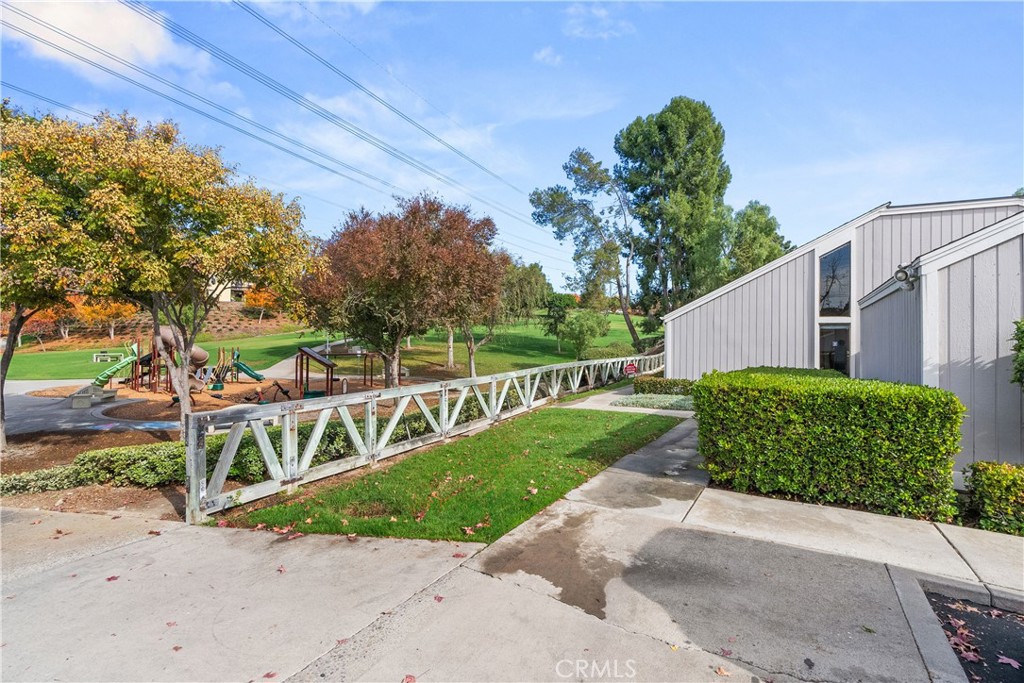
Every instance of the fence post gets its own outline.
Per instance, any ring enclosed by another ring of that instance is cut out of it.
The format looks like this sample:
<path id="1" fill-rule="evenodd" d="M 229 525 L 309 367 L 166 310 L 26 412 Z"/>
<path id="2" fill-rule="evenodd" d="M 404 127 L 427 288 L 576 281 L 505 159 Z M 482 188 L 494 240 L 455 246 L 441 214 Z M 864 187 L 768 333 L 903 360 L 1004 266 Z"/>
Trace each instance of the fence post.
<path id="1" fill-rule="evenodd" d="M 492 422 L 498 422 L 497 412 L 498 414 L 498 407 L 496 404 L 497 399 L 496 392 L 496 380 L 492 379 L 489 384 L 488 400 L 490 408 Z"/>
<path id="2" fill-rule="evenodd" d="M 288 493 L 293 493 L 297 488 L 295 481 L 298 477 L 298 439 L 297 426 L 298 422 L 297 415 L 294 411 L 290 411 L 282 416 L 282 461 Z"/>
<path id="3" fill-rule="evenodd" d="M 447 440 L 449 433 L 449 415 L 448 392 L 448 387 L 447 383 L 442 383 L 440 391 L 439 404 L 439 424 L 441 428 L 441 436 Z"/>
<path id="4" fill-rule="evenodd" d="M 376 397 L 371 397 L 367 403 L 365 409 L 365 416 L 364 429 L 365 433 L 364 442 L 368 449 L 368 456 L 372 463 L 377 460 L 378 449 L 377 436 L 377 426 L 376 422 L 377 416 L 377 406 Z"/>
<path id="5" fill-rule="evenodd" d="M 207 517 L 202 509 L 202 503 L 205 498 L 207 485 L 206 472 L 206 444 L 205 421 L 192 414 L 186 414 L 185 418 L 186 442 L 186 524 L 197 524 L 203 522 Z"/>

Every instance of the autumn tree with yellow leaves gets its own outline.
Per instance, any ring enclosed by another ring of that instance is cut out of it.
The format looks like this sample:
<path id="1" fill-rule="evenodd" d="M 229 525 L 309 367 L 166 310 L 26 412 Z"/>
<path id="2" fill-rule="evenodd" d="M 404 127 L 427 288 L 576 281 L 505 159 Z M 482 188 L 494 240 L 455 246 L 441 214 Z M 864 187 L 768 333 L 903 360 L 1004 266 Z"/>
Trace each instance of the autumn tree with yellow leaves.
<path id="1" fill-rule="evenodd" d="M 52 116 L 34 117 L 3 104 L 0 197 L 0 297 L 13 308 L 6 335 L 13 340 L 30 317 L 65 300 L 70 293 L 130 300 L 149 312 L 156 333 L 162 318 L 170 324 L 175 344 L 173 363 L 171 349 L 158 348 L 164 361 L 175 368 L 171 380 L 182 401 L 182 422 L 191 408 L 188 398 L 192 348 L 206 318 L 229 282 L 244 281 L 287 295 L 304 268 L 309 243 L 301 228 L 302 208 L 249 181 L 239 182 L 215 149 L 186 145 L 173 122 L 143 125 L 130 116 L 98 115 L 93 123 L 84 124 Z M 8 343 L 0 363 L 0 389 L 5 380 L 15 345 Z"/>

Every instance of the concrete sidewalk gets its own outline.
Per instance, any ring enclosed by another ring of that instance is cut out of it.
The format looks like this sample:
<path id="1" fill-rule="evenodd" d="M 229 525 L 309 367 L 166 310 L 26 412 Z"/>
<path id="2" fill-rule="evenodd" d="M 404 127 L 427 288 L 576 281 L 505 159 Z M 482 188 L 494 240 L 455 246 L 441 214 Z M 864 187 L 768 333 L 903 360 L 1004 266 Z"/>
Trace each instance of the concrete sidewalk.
<path id="1" fill-rule="evenodd" d="M 631 384 L 624 387 L 595 393 L 575 401 L 566 402 L 560 406 L 565 408 L 603 410 L 617 412 L 643 413 L 685 418 L 693 417 L 694 413 L 690 411 L 645 408 L 611 405 L 622 398 L 635 394 Z"/>
<path id="2" fill-rule="evenodd" d="M 918 579 L 956 595 L 1010 607 L 1021 599 L 1024 538 L 706 489 L 697 461 L 695 424 L 691 419 L 602 473 L 491 545 L 306 536 L 289 541 L 278 534 L 109 518 L 12 511 L 3 514 L 3 680 L 404 680 L 556 681 L 563 680 L 735 681 L 966 680 L 924 599 Z"/>

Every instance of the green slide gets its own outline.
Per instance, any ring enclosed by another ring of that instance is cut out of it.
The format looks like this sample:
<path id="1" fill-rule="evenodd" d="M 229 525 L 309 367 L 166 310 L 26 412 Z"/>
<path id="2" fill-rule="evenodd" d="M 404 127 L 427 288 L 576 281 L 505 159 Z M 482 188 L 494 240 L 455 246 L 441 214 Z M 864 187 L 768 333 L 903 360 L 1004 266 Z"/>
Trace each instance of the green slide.
<path id="1" fill-rule="evenodd" d="M 258 381 L 262 381 L 265 379 L 263 375 L 257 372 L 241 361 L 235 360 L 233 363 L 233 367 L 239 371 Z"/>
<path id="2" fill-rule="evenodd" d="M 110 379 L 123 369 L 132 365 L 137 359 L 138 349 L 137 345 L 133 344 L 129 347 L 125 346 L 128 353 L 127 357 L 108 368 L 101 373 L 93 380 L 92 384 L 101 388 L 105 386 Z"/>

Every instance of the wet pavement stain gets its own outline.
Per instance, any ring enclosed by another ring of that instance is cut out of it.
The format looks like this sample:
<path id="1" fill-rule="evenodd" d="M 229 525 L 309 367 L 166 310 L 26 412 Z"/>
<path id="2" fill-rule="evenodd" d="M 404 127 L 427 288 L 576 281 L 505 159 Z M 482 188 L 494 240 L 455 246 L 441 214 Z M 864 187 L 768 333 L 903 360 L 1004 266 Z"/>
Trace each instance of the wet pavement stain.
<path id="1" fill-rule="evenodd" d="M 565 517 L 562 523 L 516 544 L 509 544 L 499 549 L 494 548 L 482 562 L 482 570 L 489 575 L 512 574 L 520 571 L 541 577 L 560 589 L 558 599 L 562 602 L 579 608 L 593 616 L 604 619 L 607 602 L 605 588 L 610 580 L 621 576 L 625 568 L 622 563 L 604 557 L 600 549 L 588 552 L 583 546 L 586 535 L 583 527 L 595 513 L 586 512 Z"/>
<path id="2" fill-rule="evenodd" d="M 590 502 L 612 508 L 625 509 L 637 509 L 658 507 L 663 500 L 694 501 L 701 490 L 700 486 L 664 479 L 651 479 L 644 481 L 638 481 L 631 479 L 624 481 L 621 477 L 605 476 L 593 480 L 593 486 L 588 490 L 580 492 L 582 498 Z"/>

